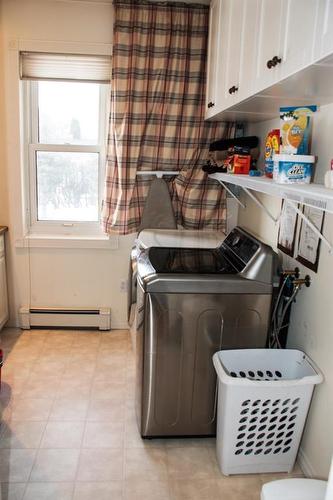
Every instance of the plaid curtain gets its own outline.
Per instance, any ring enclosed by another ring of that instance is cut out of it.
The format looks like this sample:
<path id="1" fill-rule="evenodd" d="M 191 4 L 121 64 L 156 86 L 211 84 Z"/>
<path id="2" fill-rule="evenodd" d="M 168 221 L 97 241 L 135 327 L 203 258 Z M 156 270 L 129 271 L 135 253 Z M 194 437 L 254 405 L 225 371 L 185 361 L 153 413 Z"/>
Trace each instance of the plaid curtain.
<path id="1" fill-rule="evenodd" d="M 209 8 L 198 4 L 172 4 L 127 0 L 114 0 L 115 14 L 111 91 L 111 107 L 105 192 L 102 213 L 103 226 L 106 233 L 116 232 L 123 235 L 138 230 L 145 201 L 152 176 L 136 176 L 138 170 L 171 170 L 180 171 L 179 175 L 167 180 L 178 223 L 189 229 L 225 229 L 226 213 L 225 194 L 218 183 L 209 179 L 200 169 L 207 159 L 210 141 L 226 137 L 234 137 L 235 123 L 210 123 L 204 121 L 207 47 Z"/>

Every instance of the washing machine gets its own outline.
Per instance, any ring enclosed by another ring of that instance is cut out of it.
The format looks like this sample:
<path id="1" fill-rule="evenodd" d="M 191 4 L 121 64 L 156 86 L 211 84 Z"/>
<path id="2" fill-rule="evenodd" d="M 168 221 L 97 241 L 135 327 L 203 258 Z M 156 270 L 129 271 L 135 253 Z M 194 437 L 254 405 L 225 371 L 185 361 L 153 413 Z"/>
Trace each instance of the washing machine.
<path id="1" fill-rule="evenodd" d="M 131 251 L 129 266 L 127 297 L 127 314 L 130 330 L 133 349 L 135 349 L 136 339 L 135 333 L 136 331 L 136 324 L 137 310 L 136 306 L 137 298 L 137 263 L 140 253 L 151 247 L 175 247 L 198 248 L 215 248 L 220 246 L 224 240 L 225 234 L 220 231 L 209 231 L 187 230 L 147 229 L 140 232 Z"/>
<path id="2" fill-rule="evenodd" d="M 180 248 L 150 247 L 140 253 L 137 264 L 138 279 L 136 337 L 136 402 L 138 422 L 142 437 L 173 436 L 206 436 L 215 434 L 216 394 L 216 377 L 212 362 L 212 355 L 220 349 L 258 348 L 266 346 L 274 284 L 278 279 L 278 265 L 277 254 L 269 247 L 239 227 L 235 227 L 218 248 Z"/>

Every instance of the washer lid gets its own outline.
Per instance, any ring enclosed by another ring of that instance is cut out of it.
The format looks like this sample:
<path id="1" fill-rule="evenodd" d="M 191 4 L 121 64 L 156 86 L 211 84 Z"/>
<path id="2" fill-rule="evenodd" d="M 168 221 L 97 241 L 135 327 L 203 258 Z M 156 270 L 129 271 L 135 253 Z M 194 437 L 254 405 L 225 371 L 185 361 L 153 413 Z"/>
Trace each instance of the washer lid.
<path id="1" fill-rule="evenodd" d="M 184 248 L 169 248 L 153 247 L 148 250 L 149 260 L 156 273 L 171 274 L 236 274 L 240 271 L 226 257 L 220 249 Z"/>

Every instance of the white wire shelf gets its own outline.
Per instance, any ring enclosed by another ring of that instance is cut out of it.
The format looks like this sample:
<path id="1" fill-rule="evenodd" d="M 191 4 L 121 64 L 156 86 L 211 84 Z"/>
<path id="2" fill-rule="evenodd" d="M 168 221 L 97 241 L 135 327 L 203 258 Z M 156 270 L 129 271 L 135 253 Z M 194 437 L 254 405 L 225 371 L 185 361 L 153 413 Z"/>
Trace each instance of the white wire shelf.
<path id="1" fill-rule="evenodd" d="M 266 177 L 253 177 L 246 175 L 241 175 L 221 173 L 210 174 L 210 178 L 214 179 L 222 183 L 228 183 L 239 186 L 243 188 L 274 196 L 312 207 L 321 209 L 329 213 L 333 213 L 333 190 L 327 188 L 323 185 L 319 184 L 279 184 Z"/>

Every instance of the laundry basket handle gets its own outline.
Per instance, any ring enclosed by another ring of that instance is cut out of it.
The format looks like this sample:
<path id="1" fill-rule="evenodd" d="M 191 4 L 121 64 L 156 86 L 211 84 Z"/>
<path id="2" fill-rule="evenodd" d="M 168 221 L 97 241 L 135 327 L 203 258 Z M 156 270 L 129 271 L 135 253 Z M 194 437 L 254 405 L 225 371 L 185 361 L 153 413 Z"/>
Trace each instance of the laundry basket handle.
<path id="1" fill-rule="evenodd" d="M 317 380 L 313 383 L 317 384 L 322 383 L 324 379 L 323 374 L 316 363 L 307 355 L 304 352 L 304 358 L 310 365 L 316 373 L 316 375 L 313 375 L 309 377 L 303 377 L 306 378 L 310 378 L 315 377 L 315 380 Z"/>

